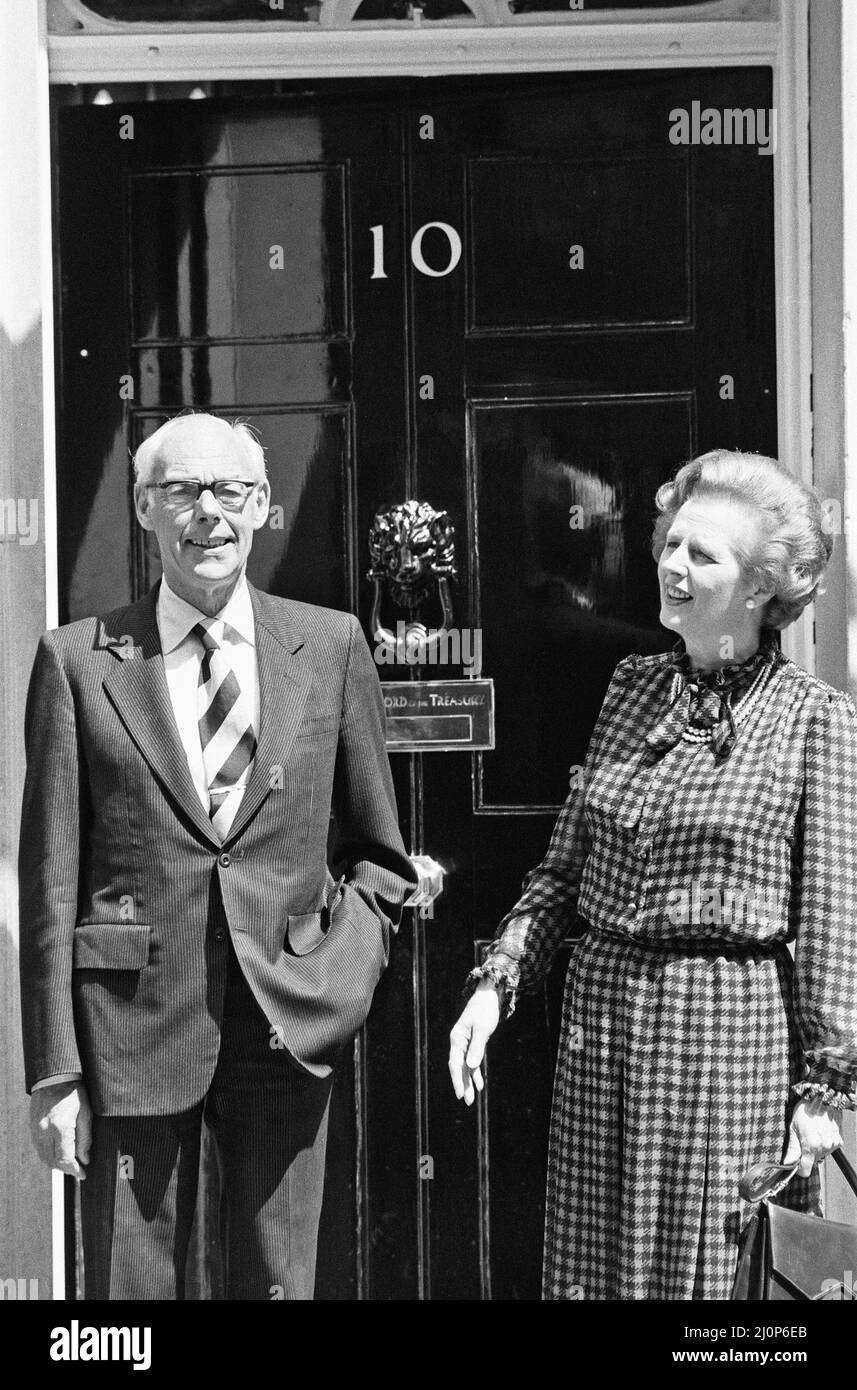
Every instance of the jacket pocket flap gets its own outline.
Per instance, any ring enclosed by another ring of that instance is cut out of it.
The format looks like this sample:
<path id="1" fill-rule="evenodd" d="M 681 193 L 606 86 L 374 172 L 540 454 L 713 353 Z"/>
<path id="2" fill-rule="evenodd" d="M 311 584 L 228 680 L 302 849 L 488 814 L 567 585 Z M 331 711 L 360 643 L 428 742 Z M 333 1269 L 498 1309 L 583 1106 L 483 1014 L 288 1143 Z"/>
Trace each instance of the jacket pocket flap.
<path id="1" fill-rule="evenodd" d="M 287 926 L 287 940 L 289 948 L 295 955 L 304 955 L 311 951 L 327 936 L 323 924 L 327 916 L 326 912 L 317 911 L 304 914 L 289 914 Z"/>
<path id="2" fill-rule="evenodd" d="M 147 965 L 150 950 L 151 926 L 139 924 L 83 924 L 75 929 L 73 940 L 73 968 L 133 970 L 139 969 Z"/>
<path id="3" fill-rule="evenodd" d="M 299 729 L 299 734 L 313 734 L 331 732 L 338 729 L 338 722 L 333 714 L 321 714 L 319 715 L 305 715 Z"/>

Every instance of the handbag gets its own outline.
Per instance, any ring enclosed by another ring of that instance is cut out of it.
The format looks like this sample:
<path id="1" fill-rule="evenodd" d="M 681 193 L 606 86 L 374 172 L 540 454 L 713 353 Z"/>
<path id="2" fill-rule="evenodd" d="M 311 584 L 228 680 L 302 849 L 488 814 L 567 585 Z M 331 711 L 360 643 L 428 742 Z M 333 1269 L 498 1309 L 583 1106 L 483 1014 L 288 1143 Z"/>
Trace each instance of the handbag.
<path id="1" fill-rule="evenodd" d="M 759 1210 L 750 1218 L 741 1234 L 736 1273 L 731 1296 L 732 1300 L 767 1301 L 828 1301 L 857 1300 L 857 1226 L 829 1221 L 813 1215 L 784 1208 L 767 1200 L 785 1187 L 797 1170 L 799 1160 L 789 1166 L 766 1162 L 751 1167 L 738 1184 L 741 1196 L 747 1201 L 760 1202 Z M 839 1148 L 831 1156 L 857 1197 L 857 1172 Z"/>

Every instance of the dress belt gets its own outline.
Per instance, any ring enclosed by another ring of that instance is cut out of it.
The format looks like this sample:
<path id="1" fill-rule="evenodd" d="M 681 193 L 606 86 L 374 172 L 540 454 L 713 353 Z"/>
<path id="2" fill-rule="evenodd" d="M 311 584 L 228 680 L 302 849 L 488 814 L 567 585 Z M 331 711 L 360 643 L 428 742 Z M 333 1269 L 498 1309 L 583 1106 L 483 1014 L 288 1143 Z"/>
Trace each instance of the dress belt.
<path id="1" fill-rule="evenodd" d="M 773 956 L 784 953 L 788 954 L 785 940 L 781 938 L 761 941 L 749 940 L 717 940 L 709 938 L 701 940 L 674 939 L 655 940 L 639 937 L 626 932 L 605 930 L 594 926 L 584 918 L 578 915 L 574 937 L 586 935 L 624 942 L 645 951 L 684 955 L 749 957 L 758 955 Z"/>

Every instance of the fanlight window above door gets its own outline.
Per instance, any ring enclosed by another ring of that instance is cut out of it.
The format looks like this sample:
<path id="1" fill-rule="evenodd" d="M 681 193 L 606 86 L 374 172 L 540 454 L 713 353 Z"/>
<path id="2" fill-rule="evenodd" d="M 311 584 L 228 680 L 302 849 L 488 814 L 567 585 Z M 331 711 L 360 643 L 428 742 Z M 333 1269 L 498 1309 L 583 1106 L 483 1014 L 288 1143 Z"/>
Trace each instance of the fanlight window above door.
<path id="1" fill-rule="evenodd" d="M 774 0 L 48 0 L 49 31 L 56 34 L 112 32 L 151 26 L 180 30 L 229 24 L 249 30 L 263 24 L 333 28 L 367 25 L 417 27 L 423 23 L 434 26 L 493 26 L 547 23 L 620 22 L 666 19 L 710 20 L 715 19 L 754 20 L 774 18 Z"/>

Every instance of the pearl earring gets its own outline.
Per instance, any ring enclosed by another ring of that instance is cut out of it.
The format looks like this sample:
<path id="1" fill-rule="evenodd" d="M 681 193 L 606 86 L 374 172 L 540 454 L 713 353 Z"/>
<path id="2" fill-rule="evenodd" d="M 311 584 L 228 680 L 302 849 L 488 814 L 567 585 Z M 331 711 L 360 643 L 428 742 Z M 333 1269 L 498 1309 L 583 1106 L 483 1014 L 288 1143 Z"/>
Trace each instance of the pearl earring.
<path id="1" fill-rule="evenodd" d="M 749 597 L 746 601 L 746 607 L 749 609 L 753 609 L 755 606 L 755 601 Z"/>

